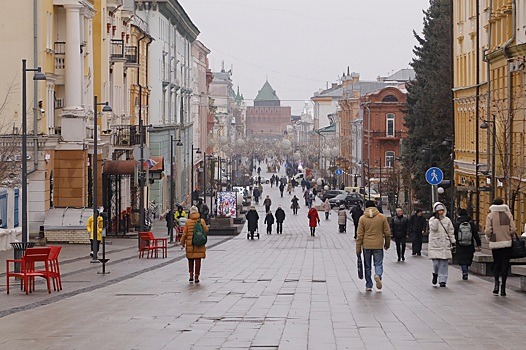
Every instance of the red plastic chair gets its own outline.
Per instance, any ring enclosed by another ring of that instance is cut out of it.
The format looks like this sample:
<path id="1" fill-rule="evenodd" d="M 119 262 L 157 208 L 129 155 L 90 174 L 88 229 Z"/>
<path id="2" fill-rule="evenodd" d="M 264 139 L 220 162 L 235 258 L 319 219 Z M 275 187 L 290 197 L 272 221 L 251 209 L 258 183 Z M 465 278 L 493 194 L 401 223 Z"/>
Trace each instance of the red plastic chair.
<path id="1" fill-rule="evenodd" d="M 58 258 L 61 251 L 62 246 L 50 246 L 51 249 L 48 260 L 49 260 L 50 276 L 53 281 L 53 287 L 56 292 L 62 290 L 61 276 Z"/>
<path id="2" fill-rule="evenodd" d="M 140 241 L 139 252 L 139 258 L 143 258 L 146 251 L 147 255 L 147 258 L 154 257 L 154 252 L 156 259 L 158 256 L 158 251 L 161 250 L 162 252 L 163 258 L 167 257 L 167 238 L 156 238 L 152 232 L 139 232 Z"/>
<path id="3" fill-rule="evenodd" d="M 27 248 L 22 259 L 6 259 L 6 280 L 7 294 L 9 294 L 9 287 L 10 289 L 9 278 L 14 277 L 21 280 L 26 295 L 33 291 L 35 286 L 35 277 L 41 277 L 45 279 L 47 284 L 48 293 L 51 293 L 50 280 L 49 258 L 51 250 L 50 246 L 45 248 Z M 9 270 L 10 264 L 20 263 L 20 271 L 18 272 Z"/>

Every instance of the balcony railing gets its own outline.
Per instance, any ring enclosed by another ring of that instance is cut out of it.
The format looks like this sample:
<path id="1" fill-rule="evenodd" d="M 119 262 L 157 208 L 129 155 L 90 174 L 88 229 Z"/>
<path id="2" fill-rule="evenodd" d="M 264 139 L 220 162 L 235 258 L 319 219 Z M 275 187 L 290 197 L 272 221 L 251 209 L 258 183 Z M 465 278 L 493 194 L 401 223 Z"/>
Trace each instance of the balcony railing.
<path id="1" fill-rule="evenodd" d="M 401 131 L 397 131 L 393 133 L 388 133 L 385 131 L 372 131 L 372 136 L 376 138 L 401 138 L 403 133 Z"/>
<path id="2" fill-rule="evenodd" d="M 140 144 L 140 138 L 139 127 L 134 125 L 120 125 L 111 127 L 112 133 L 112 146 L 131 146 Z"/>
<path id="3" fill-rule="evenodd" d="M 125 49 L 125 53 L 126 63 L 131 64 L 137 64 L 138 62 L 138 54 L 137 47 L 135 46 L 126 46 Z"/>
<path id="4" fill-rule="evenodd" d="M 54 51 L 55 55 L 65 55 L 66 46 L 66 42 L 55 42 L 54 45 Z"/>
<path id="5" fill-rule="evenodd" d="M 110 42 L 110 58 L 114 59 L 115 58 L 124 58 L 124 50 L 125 46 L 124 45 L 124 41 L 119 39 L 111 39 Z"/>

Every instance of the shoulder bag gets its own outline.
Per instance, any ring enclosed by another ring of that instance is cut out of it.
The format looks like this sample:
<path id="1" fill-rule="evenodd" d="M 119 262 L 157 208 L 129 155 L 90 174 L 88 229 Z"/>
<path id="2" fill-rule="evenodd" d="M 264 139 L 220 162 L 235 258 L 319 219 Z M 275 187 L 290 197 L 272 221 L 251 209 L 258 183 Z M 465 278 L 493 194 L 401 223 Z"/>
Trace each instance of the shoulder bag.
<path id="1" fill-rule="evenodd" d="M 526 257 L 526 245 L 524 240 L 518 238 L 516 234 L 512 234 L 512 245 L 511 249 L 512 249 L 511 255 L 511 259 L 515 259 L 524 258 Z"/>

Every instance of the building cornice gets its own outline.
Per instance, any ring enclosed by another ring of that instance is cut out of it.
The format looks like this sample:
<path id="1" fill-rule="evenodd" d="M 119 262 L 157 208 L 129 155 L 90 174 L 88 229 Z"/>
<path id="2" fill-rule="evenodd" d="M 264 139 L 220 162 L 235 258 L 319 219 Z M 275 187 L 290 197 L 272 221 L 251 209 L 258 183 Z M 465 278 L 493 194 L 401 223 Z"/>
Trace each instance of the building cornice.
<path id="1" fill-rule="evenodd" d="M 200 33 L 200 32 L 196 25 L 192 22 L 190 18 L 183 8 L 177 0 L 169 0 L 159 4 L 159 9 L 160 13 L 175 23 L 179 31 L 184 34 L 189 38 L 191 42 L 195 41 Z"/>

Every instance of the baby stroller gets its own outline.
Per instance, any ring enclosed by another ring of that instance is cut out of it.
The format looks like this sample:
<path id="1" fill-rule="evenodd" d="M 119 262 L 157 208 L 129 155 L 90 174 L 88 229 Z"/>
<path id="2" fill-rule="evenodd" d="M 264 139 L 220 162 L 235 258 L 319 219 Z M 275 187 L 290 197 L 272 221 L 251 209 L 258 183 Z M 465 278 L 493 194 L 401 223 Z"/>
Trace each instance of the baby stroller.
<path id="1" fill-rule="evenodd" d="M 252 236 L 250 231 L 248 232 L 247 233 L 247 239 L 251 239 L 250 238 L 254 239 L 254 236 L 257 236 L 258 240 L 260 239 L 260 235 L 258 229 L 258 228 L 257 226 L 255 232 L 252 233 Z"/>
<path id="2" fill-rule="evenodd" d="M 176 235 L 175 242 L 178 243 L 179 243 L 182 237 L 183 231 L 183 229 L 186 223 L 187 219 L 187 218 L 182 217 L 178 219 L 176 219 L 174 227 Z"/>

